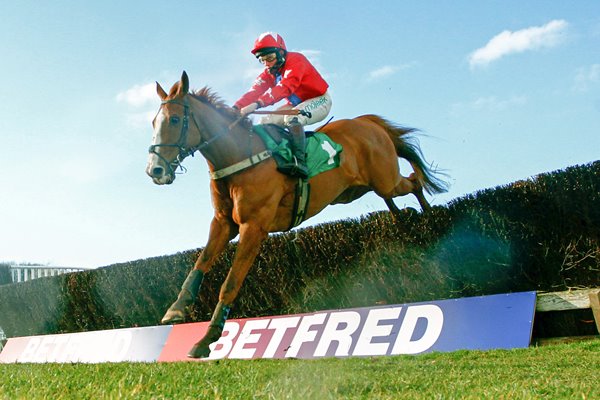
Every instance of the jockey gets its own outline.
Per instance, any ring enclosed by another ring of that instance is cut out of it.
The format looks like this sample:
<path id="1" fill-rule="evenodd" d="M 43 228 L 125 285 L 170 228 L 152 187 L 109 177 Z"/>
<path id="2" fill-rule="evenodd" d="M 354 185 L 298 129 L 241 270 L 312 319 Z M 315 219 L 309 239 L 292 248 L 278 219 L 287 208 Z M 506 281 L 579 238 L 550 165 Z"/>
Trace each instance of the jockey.
<path id="1" fill-rule="evenodd" d="M 303 54 L 296 52 L 288 52 L 282 37 L 276 33 L 267 32 L 260 35 L 256 41 L 251 51 L 265 67 L 264 71 L 257 77 L 249 91 L 240 97 L 233 106 L 243 115 L 247 115 L 260 108 L 272 105 L 284 99 L 288 101 L 277 110 L 303 110 L 311 115 L 269 115 L 261 119 L 262 124 L 270 123 L 288 127 L 291 134 L 290 145 L 296 161 L 278 169 L 295 176 L 306 178 L 308 174 L 305 157 L 305 136 L 303 126 L 319 122 L 325 119 L 330 111 L 332 102 L 327 90 L 329 86 L 319 73 Z"/>

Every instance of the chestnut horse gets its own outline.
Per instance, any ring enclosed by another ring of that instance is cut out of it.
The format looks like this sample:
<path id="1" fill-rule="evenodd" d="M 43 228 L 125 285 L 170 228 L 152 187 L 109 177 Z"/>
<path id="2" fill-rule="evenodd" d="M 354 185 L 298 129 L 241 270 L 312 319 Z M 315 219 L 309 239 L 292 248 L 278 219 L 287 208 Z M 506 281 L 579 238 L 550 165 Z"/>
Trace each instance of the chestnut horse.
<path id="1" fill-rule="evenodd" d="M 186 307 L 192 304 L 198 293 L 204 274 L 208 273 L 228 242 L 240 234 L 237 249 L 231 268 L 220 290 L 219 299 L 206 334 L 190 351 L 188 356 L 195 358 L 207 357 L 210 353 L 209 345 L 220 338 L 225 321 L 243 282 L 258 253 L 262 243 L 270 232 L 280 232 L 290 228 L 297 180 L 277 171 L 276 164 L 259 137 L 250 133 L 251 123 L 248 118 L 241 118 L 238 110 L 226 106 L 208 87 L 190 94 L 188 77 L 184 70 L 180 81 L 174 84 L 168 95 L 157 82 L 156 90 L 162 102 L 153 123 L 154 133 L 146 172 L 156 184 L 172 184 L 176 171 L 185 157 L 199 150 L 206 159 L 212 175 L 219 178 L 211 180 L 210 187 L 214 211 L 208 241 L 183 285 L 177 299 L 165 314 L 162 323 L 173 323 L 183 321 Z M 423 188 L 431 193 L 440 193 L 446 190 L 444 182 L 437 178 L 424 161 L 417 143 L 409 142 L 410 134 L 414 129 L 399 127 L 375 115 L 366 115 L 352 119 L 338 120 L 319 129 L 343 147 L 339 167 L 310 178 L 311 194 L 305 218 L 316 215 L 329 204 L 348 203 L 371 191 L 382 197 L 393 213 L 399 213 L 391 198 L 413 193 L 424 210 L 431 208 L 423 194 Z M 415 171 L 407 178 L 399 174 L 398 156 L 406 159 Z M 247 168 L 223 177 L 214 171 L 223 171 L 234 164 Z"/>

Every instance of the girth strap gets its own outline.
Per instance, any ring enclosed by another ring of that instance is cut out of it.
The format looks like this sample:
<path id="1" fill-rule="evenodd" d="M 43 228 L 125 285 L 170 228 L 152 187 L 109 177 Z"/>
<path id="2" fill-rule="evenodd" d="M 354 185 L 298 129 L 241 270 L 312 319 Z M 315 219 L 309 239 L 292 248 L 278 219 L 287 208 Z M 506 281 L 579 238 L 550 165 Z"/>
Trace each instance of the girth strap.
<path id="1" fill-rule="evenodd" d="M 211 179 L 216 180 L 220 179 L 233 174 L 237 172 L 241 171 L 261 162 L 271 157 L 272 155 L 271 151 L 265 150 L 246 159 L 227 167 L 210 173 Z"/>
<path id="2" fill-rule="evenodd" d="M 294 204 L 292 212 L 292 216 L 291 223 L 287 230 L 290 230 L 301 223 L 306 219 L 306 215 L 310 196 L 310 185 L 307 180 L 299 178 L 296 185 Z"/>

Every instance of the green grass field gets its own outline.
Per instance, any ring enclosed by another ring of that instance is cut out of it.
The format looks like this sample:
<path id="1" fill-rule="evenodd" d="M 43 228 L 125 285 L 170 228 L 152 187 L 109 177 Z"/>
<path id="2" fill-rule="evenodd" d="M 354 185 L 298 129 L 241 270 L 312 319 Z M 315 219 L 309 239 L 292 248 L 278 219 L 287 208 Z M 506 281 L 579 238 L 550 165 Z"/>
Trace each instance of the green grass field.
<path id="1" fill-rule="evenodd" d="M 600 399 L 600 340 L 514 350 L 478 351 L 465 351 L 409 356 L 310 360 L 226 360 L 201 363 L 128 363 L 88 365 L 82 364 L 30 364 L 0 365 L 0 398 L 5 399 L 246 399 L 507 399 Z"/>

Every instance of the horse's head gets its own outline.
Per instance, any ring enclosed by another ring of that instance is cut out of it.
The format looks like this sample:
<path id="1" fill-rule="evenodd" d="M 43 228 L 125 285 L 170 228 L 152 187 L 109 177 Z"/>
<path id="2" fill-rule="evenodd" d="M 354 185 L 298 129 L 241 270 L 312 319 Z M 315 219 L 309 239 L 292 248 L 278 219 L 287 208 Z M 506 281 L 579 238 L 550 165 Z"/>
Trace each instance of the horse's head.
<path id="1" fill-rule="evenodd" d="M 185 157 L 200 151 L 207 160 L 212 168 L 222 168 L 243 159 L 247 150 L 239 147 L 240 140 L 247 141 L 252 124 L 248 118 L 241 116 L 239 110 L 229 107 L 213 92 L 207 87 L 189 94 L 189 78 L 184 70 L 180 81 L 174 84 L 168 95 L 157 82 L 156 89 L 161 101 L 161 105 L 153 122 L 154 133 L 152 143 L 149 149 L 150 154 L 146 171 L 156 184 L 170 184 L 175 180 L 177 169 L 185 170 L 181 164 Z"/>
<path id="2" fill-rule="evenodd" d="M 174 84 L 168 95 L 157 81 L 156 86 L 157 93 L 161 99 L 161 105 L 152 123 L 154 131 L 152 143 L 149 149 L 149 158 L 146 172 L 156 184 L 171 184 L 174 180 L 177 169 L 182 168 L 180 164 L 185 157 L 193 152 L 189 133 L 190 111 L 187 96 L 189 88 L 189 78 L 184 70 L 180 81 Z"/>

